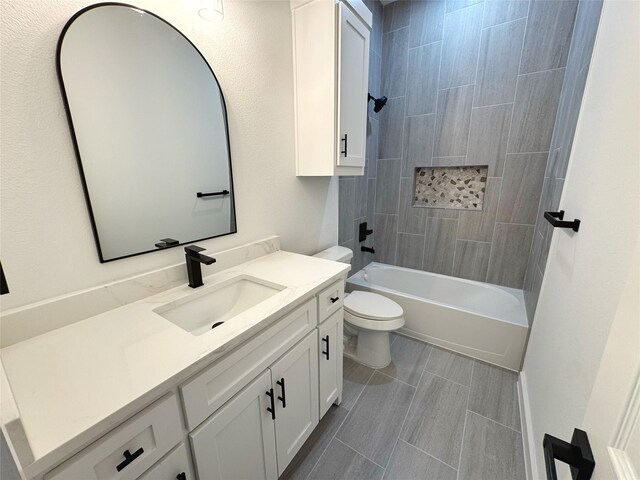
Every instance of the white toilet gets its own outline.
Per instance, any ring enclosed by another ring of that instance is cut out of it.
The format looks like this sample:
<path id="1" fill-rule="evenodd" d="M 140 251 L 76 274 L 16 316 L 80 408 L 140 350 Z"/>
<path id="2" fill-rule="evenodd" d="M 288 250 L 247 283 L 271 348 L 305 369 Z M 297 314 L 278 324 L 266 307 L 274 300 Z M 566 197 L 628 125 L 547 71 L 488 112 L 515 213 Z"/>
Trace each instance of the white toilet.
<path id="1" fill-rule="evenodd" d="M 355 291 L 346 295 L 344 301 L 345 346 L 344 351 L 345 356 L 351 357 L 358 362 L 373 368 L 384 368 L 391 363 L 389 333 L 402 327 L 405 324 L 402 307 L 392 300 L 379 294 L 361 291 Z M 346 247 L 336 246 L 318 253 L 315 257 L 346 263 L 350 263 L 354 253 Z"/>

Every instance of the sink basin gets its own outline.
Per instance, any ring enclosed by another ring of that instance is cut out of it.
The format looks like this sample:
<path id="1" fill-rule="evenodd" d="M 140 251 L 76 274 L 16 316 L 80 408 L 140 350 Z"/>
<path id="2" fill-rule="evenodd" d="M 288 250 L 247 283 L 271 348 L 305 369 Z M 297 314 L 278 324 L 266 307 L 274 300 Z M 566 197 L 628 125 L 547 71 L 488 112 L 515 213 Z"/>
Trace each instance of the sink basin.
<path id="1" fill-rule="evenodd" d="M 206 288 L 189 296 L 154 309 L 155 312 L 184 330 L 194 335 L 201 335 L 268 299 L 285 289 L 286 287 L 248 276 L 240 276 L 214 286 Z"/>

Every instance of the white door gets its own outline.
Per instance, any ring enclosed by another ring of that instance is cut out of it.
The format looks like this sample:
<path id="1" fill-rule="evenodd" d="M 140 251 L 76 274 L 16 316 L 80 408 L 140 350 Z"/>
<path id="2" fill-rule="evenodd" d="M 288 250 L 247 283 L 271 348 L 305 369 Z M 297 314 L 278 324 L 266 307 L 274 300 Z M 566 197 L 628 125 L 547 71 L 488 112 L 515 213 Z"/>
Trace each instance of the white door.
<path id="1" fill-rule="evenodd" d="M 637 478 L 640 473 L 640 437 L 637 421 L 640 404 L 637 381 L 640 370 L 640 309 L 638 302 L 640 282 L 640 112 L 640 2 L 605 0 L 560 205 L 567 219 L 580 218 L 579 232 L 555 229 L 521 377 L 527 443 L 532 459 L 531 478 L 546 478 L 542 442 L 545 432 L 569 442 L 575 427 L 588 433 L 596 464 L 593 479 Z M 571 477 L 565 465 L 556 461 L 561 478 Z M 630 472 L 625 476 L 621 464 Z"/>
<path id="2" fill-rule="evenodd" d="M 342 350 L 343 310 L 341 309 L 332 315 L 318 327 L 319 339 L 319 399 L 320 417 L 321 419 L 334 402 L 340 398 L 342 387 Z"/>
<path id="3" fill-rule="evenodd" d="M 241 480 L 276 479 L 278 475 L 276 463 L 275 430 L 271 413 L 266 410 L 272 406 L 267 392 L 271 391 L 271 373 L 268 369 L 190 434 L 196 470 L 199 478 L 209 480 Z"/>
<path id="4" fill-rule="evenodd" d="M 368 91 L 369 48 L 370 31 L 367 26 L 341 1 L 338 5 L 339 26 L 338 39 L 339 44 L 338 103 L 339 110 L 338 117 L 338 139 L 337 166 L 354 166 L 361 167 L 365 165 L 366 130 Z"/>
<path id="5" fill-rule="evenodd" d="M 317 331 L 315 330 L 281 358 L 270 368 L 272 376 L 274 393 L 276 401 L 276 419 L 275 417 L 278 470 L 281 475 L 287 466 L 319 422 L 318 405 L 318 364 Z"/>

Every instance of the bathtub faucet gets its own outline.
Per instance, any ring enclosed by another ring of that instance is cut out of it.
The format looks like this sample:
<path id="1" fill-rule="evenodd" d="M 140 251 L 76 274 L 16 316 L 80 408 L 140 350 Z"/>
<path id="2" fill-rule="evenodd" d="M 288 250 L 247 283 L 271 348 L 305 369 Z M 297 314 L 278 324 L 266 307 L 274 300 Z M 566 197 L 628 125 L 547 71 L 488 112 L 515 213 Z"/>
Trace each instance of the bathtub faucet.
<path id="1" fill-rule="evenodd" d="M 361 246 L 361 251 L 366 252 L 373 254 L 375 254 L 375 252 L 374 248 L 371 247 Z"/>

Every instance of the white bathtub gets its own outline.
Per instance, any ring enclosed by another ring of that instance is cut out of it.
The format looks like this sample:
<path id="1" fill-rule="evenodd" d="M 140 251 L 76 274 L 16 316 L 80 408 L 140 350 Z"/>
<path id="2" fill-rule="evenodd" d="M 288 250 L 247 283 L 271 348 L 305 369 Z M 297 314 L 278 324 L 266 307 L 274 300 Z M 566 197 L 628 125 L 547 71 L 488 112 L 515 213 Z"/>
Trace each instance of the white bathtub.
<path id="1" fill-rule="evenodd" d="M 360 290 L 375 292 L 392 299 L 403 307 L 406 322 L 400 333 L 515 371 L 520 370 L 529 328 L 525 310 L 523 294 L 521 290 L 405 268 L 377 263 L 373 262 L 347 279 L 347 291 Z"/>

